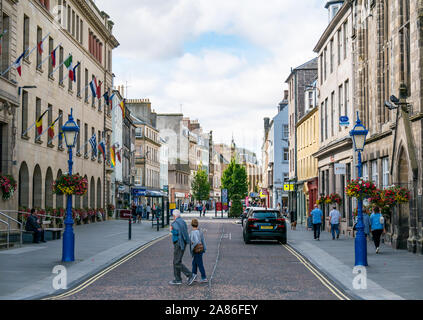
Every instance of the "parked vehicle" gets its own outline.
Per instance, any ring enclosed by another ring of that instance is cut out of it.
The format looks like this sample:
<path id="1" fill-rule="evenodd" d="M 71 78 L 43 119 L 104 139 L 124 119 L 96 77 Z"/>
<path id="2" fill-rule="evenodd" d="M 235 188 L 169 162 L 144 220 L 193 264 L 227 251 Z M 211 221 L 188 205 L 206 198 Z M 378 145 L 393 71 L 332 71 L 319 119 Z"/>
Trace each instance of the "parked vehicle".
<path id="1" fill-rule="evenodd" d="M 279 241 L 283 244 L 287 244 L 287 235 L 286 220 L 282 216 L 278 209 L 254 208 L 250 208 L 243 224 L 243 238 L 245 243 L 248 244 L 253 240 L 260 239 L 270 239 Z"/>
<path id="2" fill-rule="evenodd" d="M 244 209 L 242 215 L 240 217 L 241 221 L 241 225 L 244 226 L 244 222 L 246 218 L 249 211 L 252 207 L 247 207 L 245 208 Z"/>

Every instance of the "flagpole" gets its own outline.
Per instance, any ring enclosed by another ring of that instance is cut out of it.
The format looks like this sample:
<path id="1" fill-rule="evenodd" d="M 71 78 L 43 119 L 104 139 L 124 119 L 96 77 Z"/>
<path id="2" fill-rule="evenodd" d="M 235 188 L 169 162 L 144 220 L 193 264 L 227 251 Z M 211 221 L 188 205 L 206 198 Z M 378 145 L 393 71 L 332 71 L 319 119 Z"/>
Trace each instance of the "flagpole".
<path id="1" fill-rule="evenodd" d="M 14 62 L 10 65 L 9 66 L 4 72 L 0 74 L 0 76 L 2 76 L 8 72 L 8 70 L 9 72 L 11 68 L 16 65 L 16 61 Z M 24 53 L 28 50 L 27 48 Z"/>
<path id="2" fill-rule="evenodd" d="M 49 58 L 50 60 L 50 55 L 47 57 L 39 64 L 37 68 L 40 68 Z M 61 42 L 55 49 L 50 52 L 50 53 L 58 49 L 61 44 Z"/>
<path id="3" fill-rule="evenodd" d="M 39 135 L 36 139 L 36 141 L 40 139 L 43 134 L 47 131 L 53 126 L 54 126 L 57 121 L 62 117 L 62 113 L 50 126 Z"/>
<path id="4" fill-rule="evenodd" d="M 89 83 L 84 89 L 80 90 L 77 94 L 79 95 L 81 92 L 86 90 L 89 86 Z"/>
<path id="5" fill-rule="evenodd" d="M 30 56 L 33 51 L 38 47 L 38 42 L 35 47 L 25 56 L 24 57 L 23 59 L 25 59 L 29 56 Z M 41 40 L 41 45 L 50 34 L 52 32 L 50 32 Z"/>
<path id="6" fill-rule="evenodd" d="M 56 72 L 58 68 L 59 69 L 69 57 L 70 56 L 72 55 L 70 53 L 68 57 L 67 58 L 67 59 L 64 60 L 60 65 L 55 68 L 49 76 L 50 78 L 55 72 L 55 70 Z"/>
<path id="7" fill-rule="evenodd" d="M 36 122 L 34 122 L 23 134 L 22 132 L 22 136 L 25 136 L 36 124 Z"/>

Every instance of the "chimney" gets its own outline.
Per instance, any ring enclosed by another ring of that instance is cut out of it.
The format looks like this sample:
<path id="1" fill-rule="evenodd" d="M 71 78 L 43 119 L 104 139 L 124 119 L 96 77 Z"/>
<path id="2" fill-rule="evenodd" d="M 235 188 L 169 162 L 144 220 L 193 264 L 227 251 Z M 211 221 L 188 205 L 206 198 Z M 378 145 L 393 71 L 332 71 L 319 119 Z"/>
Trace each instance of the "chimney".
<path id="1" fill-rule="evenodd" d="M 265 133 L 269 130 L 270 124 L 270 118 L 264 118 L 264 127 Z"/>

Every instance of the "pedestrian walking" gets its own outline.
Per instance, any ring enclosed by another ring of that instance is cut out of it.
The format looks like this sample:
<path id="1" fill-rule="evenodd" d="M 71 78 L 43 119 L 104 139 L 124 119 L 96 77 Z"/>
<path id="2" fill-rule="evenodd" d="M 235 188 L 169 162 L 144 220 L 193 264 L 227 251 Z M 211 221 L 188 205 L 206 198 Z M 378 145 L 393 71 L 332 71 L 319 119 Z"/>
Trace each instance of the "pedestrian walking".
<path id="1" fill-rule="evenodd" d="M 178 285 L 182 284 L 181 272 L 188 278 L 187 284 L 191 285 L 195 279 L 193 273 L 182 263 L 182 259 L 187 245 L 190 244 L 190 239 L 185 221 L 181 217 L 181 212 L 177 209 L 173 211 L 173 215 L 174 221 L 171 225 L 170 229 L 172 234 L 172 240 L 174 247 L 173 267 L 174 271 L 174 279 L 168 283 L 171 285 Z"/>
<path id="2" fill-rule="evenodd" d="M 290 216 L 291 226 L 291 230 L 296 230 L 297 220 L 297 219 L 296 215 L 294 211 L 291 211 Z"/>
<path id="3" fill-rule="evenodd" d="M 207 209 L 206 205 L 203 205 L 203 216 L 205 216 L 206 210 Z"/>
<path id="4" fill-rule="evenodd" d="M 134 202 L 132 203 L 131 214 L 133 223 L 136 223 L 137 215 L 136 209 L 137 209 L 135 204 Z"/>
<path id="5" fill-rule="evenodd" d="M 339 228 L 340 218 L 340 213 L 336 208 L 336 206 L 334 206 L 332 211 L 329 214 L 331 227 L 332 239 L 335 240 L 335 233 L 336 235 L 336 239 L 339 239 L 340 232 Z"/>
<path id="6" fill-rule="evenodd" d="M 203 255 L 206 251 L 206 245 L 203 233 L 198 229 L 199 223 L 197 219 L 192 219 L 191 225 L 193 229 L 190 233 L 190 248 L 191 254 L 193 258 L 192 263 L 192 272 L 194 279 L 197 277 L 197 271 L 199 268 L 201 275 L 201 283 L 205 283 L 208 281 L 206 275 L 203 263 Z"/>
<path id="7" fill-rule="evenodd" d="M 380 250 L 380 239 L 382 234 L 385 233 L 385 223 L 384 218 L 380 211 L 379 207 L 374 207 L 373 212 L 370 216 L 370 228 L 372 233 L 373 239 L 376 249 L 376 253 L 378 254 Z"/>
<path id="8" fill-rule="evenodd" d="M 136 207 L 137 223 L 141 223 L 143 211 L 143 207 L 141 203 L 140 205 Z"/>
<path id="9" fill-rule="evenodd" d="M 199 204 L 199 209 L 200 217 L 201 217 L 203 209 L 203 208 L 202 204 Z"/>
<path id="10" fill-rule="evenodd" d="M 146 211 L 147 219 L 148 221 L 149 219 L 149 217 L 151 213 L 151 208 L 150 203 L 147 203 Z"/>
<path id="11" fill-rule="evenodd" d="M 322 222 L 323 215 L 322 211 L 318 208 L 317 204 L 314 205 L 314 211 L 313 209 L 311 213 L 313 226 L 314 234 L 314 240 L 320 240 L 320 234 Z"/>
<path id="12" fill-rule="evenodd" d="M 152 210 L 152 220 L 154 220 L 156 216 L 157 210 L 155 203 L 153 203 Z"/>

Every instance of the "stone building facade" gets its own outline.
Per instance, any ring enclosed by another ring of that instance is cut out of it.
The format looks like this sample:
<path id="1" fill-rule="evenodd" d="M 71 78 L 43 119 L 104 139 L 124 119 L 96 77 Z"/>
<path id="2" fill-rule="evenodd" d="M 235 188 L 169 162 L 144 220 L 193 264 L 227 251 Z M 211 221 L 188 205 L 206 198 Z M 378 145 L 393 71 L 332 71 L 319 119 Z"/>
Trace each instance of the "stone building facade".
<path id="1" fill-rule="evenodd" d="M 297 156 L 297 138 L 296 126 L 299 120 L 306 114 L 305 101 L 305 95 L 307 88 L 317 77 L 318 63 L 318 59 L 315 58 L 292 70 L 286 81 L 289 87 L 288 97 L 289 129 L 289 182 L 294 185 L 293 191 L 289 192 L 288 203 L 288 209 L 290 213 L 292 211 L 297 212 L 298 204 L 301 199 L 300 193 L 297 192 L 302 188 L 297 186 L 298 179 Z"/>
<path id="2" fill-rule="evenodd" d="M 423 2 L 418 0 L 381 0 L 367 1 L 359 0 L 352 3 L 353 20 L 352 47 L 354 57 L 353 66 L 355 79 L 354 92 L 354 103 L 364 124 L 369 131 L 363 155 L 363 175 L 367 178 L 373 180 L 380 188 L 395 185 L 405 186 L 411 190 L 412 200 L 408 203 L 395 208 L 387 222 L 387 240 L 395 248 L 403 248 L 413 252 L 423 253 L 423 235 L 422 224 L 423 220 L 422 199 L 423 139 L 422 135 L 423 115 Z M 392 95 L 401 98 L 400 85 L 405 85 L 405 97 L 410 105 L 409 109 L 402 112 L 387 109 L 384 103 Z"/>
<path id="3" fill-rule="evenodd" d="M 353 97 L 353 89 L 354 77 L 353 70 L 352 39 L 353 22 L 352 7 L 349 1 L 328 1 L 326 7 L 328 11 L 330 20 L 328 25 L 315 47 L 313 51 L 319 55 L 319 64 L 317 87 L 320 123 L 318 135 L 320 147 L 314 155 L 318 161 L 319 189 L 319 194 L 327 196 L 333 193 L 340 194 L 343 203 L 337 208 L 341 214 L 340 228 L 341 234 L 352 234 L 353 220 L 353 204 L 352 199 L 345 196 L 345 188 L 347 181 L 354 177 L 354 153 L 351 139 L 349 133 L 353 128 L 355 124 Z M 329 227 L 329 213 L 334 205 L 321 204 L 321 208 L 324 214 L 326 224 L 325 228 Z M 344 166 L 345 170 L 344 174 L 335 174 L 335 166 Z M 349 123 L 340 125 L 340 116 L 349 118 Z"/>
<path id="4" fill-rule="evenodd" d="M 74 172 L 86 177 L 89 184 L 89 192 L 83 197 L 73 197 L 75 208 L 104 208 L 110 201 L 111 168 L 109 154 L 105 162 L 100 154 L 95 158 L 88 141 L 95 134 L 98 142 L 103 140 L 109 151 L 112 131 L 112 120 L 110 108 L 105 107 L 103 99 L 93 99 L 87 85 L 95 76 L 102 93 L 112 88 L 112 50 L 119 45 L 112 32 L 113 24 L 108 15 L 97 8 L 93 1 L 73 0 L 64 1 L 60 0 L 42 1 L 34 0 L 22 1 L 6 0 L 1 2 L 2 28 L 8 31 L 2 40 L 1 69 L 5 70 L 9 66 L 26 50 L 27 54 L 21 61 L 21 77 L 14 66 L 0 78 L 1 88 L 0 92 L 3 109 L 1 113 L 2 151 L 2 170 L 13 174 L 18 183 L 18 189 L 14 200 L 6 205 L 15 210 L 19 207 L 54 208 L 66 206 L 64 197 L 53 195 L 51 186 L 55 178 L 68 171 L 67 162 L 68 156 L 63 137 L 57 133 L 67 120 L 72 108 L 74 118 L 80 128 L 74 155 Z M 76 82 L 71 81 L 68 77 L 66 68 L 62 64 L 71 53 L 73 57 L 73 67 L 80 63 L 79 67 L 75 70 Z M 47 113 L 43 118 L 43 135 L 39 136 L 33 125 L 38 117 L 48 109 Z M 45 130 L 58 118 L 55 128 L 55 136 L 51 139 Z M 56 68 L 53 67 L 50 53 L 56 46 Z M 42 52 L 37 48 L 37 44 L 44 39 Z"/>

